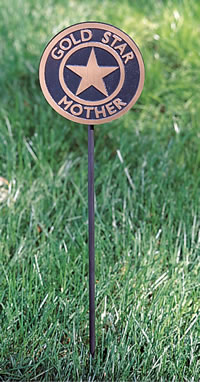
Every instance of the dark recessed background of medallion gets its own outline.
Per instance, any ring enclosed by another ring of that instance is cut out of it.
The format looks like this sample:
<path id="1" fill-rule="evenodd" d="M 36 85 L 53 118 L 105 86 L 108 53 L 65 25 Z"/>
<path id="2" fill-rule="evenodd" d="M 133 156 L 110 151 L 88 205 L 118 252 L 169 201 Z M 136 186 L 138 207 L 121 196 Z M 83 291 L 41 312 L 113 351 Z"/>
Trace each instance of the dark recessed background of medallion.
<path id="1" fill-rule="evenodd" d="M 125 71 L 125 80 L 122 89 L 115 98 L 121 98 L 123 102 L 130 103 L 136 93 L 140 78 L 140 72 L 139 65 L 136 55 L 134 59 L 130 60 L 124 65 Z M 45 77 L 46 85 L 52 98 L 57 104 L 65 94 L 59 82 L 59 68 L 62 60 L 56 60 L 51 57 L 51 52 L 50 52 L 45 65 Z M 108 66 L 118 65 L 114 57 L 106 51 L 102 52 L 101 48 L 95 48 L 96 55 L 98 64 Z M 117 71 L 112 73 L 106 78 L 104 78 L 109 95 L 117 87 L 119 80 L 119 70 L 115 70 Z M 106 100 L 105 96 L 92 87 L 87 91 L 80 93 L 78 97 L 88 97 L 89 101 L 93 96 L 92 100 Z M 68 73 L 69 69 L 64 69 L 64 77 L 67 84 L 73 92 L 78 86 L 78 81 L 80 82 L 80 77 L 70 71 L 72 78 L 74 78 L 74 85 L 71 79 L 68 85 Z M 80 48 L 79 52 L 80 56 L 77 56 L 77 61 L 80 57 L 80 64 L 86 65 L 89 57 L 88 51 L 92 48 L 82 48 L 80 47 L 84 42 L 79 44 Z M 93 38 L 88 42 L 100 42 L 106 30 L 99 30 L 96 28 L 90 28 L 93 33 Z M 67 64 L 78 64 L 75 61 L 75 52 L 68 60 Z M 73 33 L 77 41 L 80 37 L 80 33 L 77 31 Z M 128 45 L 124 53 L 125 54 L 131 50 L 131 49 Z M 59 47 L 60 39 L 53 47 Z M 82 114 L 80 118 L 85 118 L 86 111 L 83 116 Z M 65 37 L 70 37 L 67 32 Z M 115 44 L 117 45 L 121 43 L 120 42 Z M 69 101 L 71 99 L 68 95 Z M 95 119 L 94 115 L 91 117 Z M 118 52 L 120 51 L 116 50 L 114 51 Z M 106 63 L 104 61 L 106 57 Z M 83 55 L 83 51 L 85 51 Z"/>

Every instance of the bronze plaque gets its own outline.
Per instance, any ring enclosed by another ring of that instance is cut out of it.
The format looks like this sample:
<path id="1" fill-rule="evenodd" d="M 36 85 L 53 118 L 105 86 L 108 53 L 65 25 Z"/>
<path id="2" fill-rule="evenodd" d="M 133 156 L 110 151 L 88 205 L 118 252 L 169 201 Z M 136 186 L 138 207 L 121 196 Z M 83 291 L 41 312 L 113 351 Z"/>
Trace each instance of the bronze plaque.
<path id="1" fill-rule="evenodd" d="M 49 104 L 60 114 L 66 118 L 79 123 L 88 124 L 99 124 L 111 121 L 118 118 L 129 110 L 135 103 L 139 97 L 142 91 L 144 82 L 144 66 L 141 54 L 136 44 L 126 33 L 115 27 L 107 24 L 95 22 L 85 22 L 68 27 L 56 35 L 49 43 L 46 47 L 41 58 L 39 73 L 41 87 L 44 95 Z"/>

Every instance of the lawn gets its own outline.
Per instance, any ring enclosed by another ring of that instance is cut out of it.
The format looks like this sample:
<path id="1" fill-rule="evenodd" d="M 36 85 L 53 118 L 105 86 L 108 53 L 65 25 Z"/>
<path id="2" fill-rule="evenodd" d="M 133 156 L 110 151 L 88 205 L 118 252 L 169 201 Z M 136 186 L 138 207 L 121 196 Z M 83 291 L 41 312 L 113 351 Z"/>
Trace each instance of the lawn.
<path id="1" fill-rule="evenodd" d="M 0 270 L 0 381 L 157 381 L 198 382 L 200 374 L 200 180 L 200 84 L 199 79 L 200 63 L 200 2 L 196 0 L 138 0 L 66 1 L 1 0 L 0 42 L 1 62 L 0 77 L 1 91 L 0 114 Z M 110 23 L 120 28 L 130 35 L 140 47 L 144 59 L 146 76 L 143 93 L 138 101 L 127 114 L 115 121 L 95 127 L 95 204 L 96 276 L 96 325 L 97 347 L 94 360 L 89 355 L 88 288 L 87 127 L 65 120 L 48 105 L 41 92 L 38 79 L 38 68 L 41 55 L 46 44 L 56 33 L 72 24 L 89 20 Z"/>

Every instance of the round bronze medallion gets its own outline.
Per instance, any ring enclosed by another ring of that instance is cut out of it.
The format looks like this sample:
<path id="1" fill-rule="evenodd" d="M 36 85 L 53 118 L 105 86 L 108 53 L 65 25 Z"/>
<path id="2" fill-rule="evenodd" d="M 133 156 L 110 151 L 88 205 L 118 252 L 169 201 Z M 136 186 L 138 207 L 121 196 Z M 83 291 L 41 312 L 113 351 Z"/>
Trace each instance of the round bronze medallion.
<path id="1" fill-rule="evenodd" d="M 49 104 L 60 114 L 66 118 L 79 123 L 88 124 L 99 124 L 111 121 L 119 117 L 129 110 L 135 103 L 141 94 L 144 82 L 144 66 L 141 54 L 137 46 L 129 36 L 117 28 L 107 24 L 95 22 L 86 22 L 71 26 L 57 34 L 49 43 L 45 49 L 41 58 L 39 73 L 41 87 L 44 95 Z"/>

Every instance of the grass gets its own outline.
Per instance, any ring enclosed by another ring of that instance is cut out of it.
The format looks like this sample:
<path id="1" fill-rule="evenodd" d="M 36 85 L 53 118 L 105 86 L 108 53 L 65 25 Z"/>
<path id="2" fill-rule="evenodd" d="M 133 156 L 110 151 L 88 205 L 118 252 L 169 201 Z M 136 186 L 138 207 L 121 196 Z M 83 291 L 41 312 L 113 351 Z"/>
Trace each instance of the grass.
<path id="1" fill-rule="evenodd" d="M 2 381 L 87 381 L 198 381 L 200 373 L 199 301 L 200 203 L 199 195 L 200 183 L 200 138 L 199 33 L 200 3 L 194 0 L 158 1 L 109 1 L 46 1 L 43 6 L 39 1 L 1 0 L 0 46 L 2 60 L 0 78 L 1 86 L 0 123 L 0 176 L 8 179 L 7 198 L 0 205 L 0 262 L 1 266 L 0 285 L 1 342 L 0 355 L 0 377 Z M 40 91 L 38 80 L 38 64 L 43 48 L 53 35 L 66 26 L 85 20 L 94 20 L 112 23 L 130 34 L 138 44 L 143 54 L 146 71 L 145 87 L 140 100 L 125 116 L 109 124 L 95 127 L 96 271 L 96 311 L 97 349 L 95 359 L 90 360 L 88 338 L 88 259 L 87 236 L 87 128 L 65 120 L 50 108 Z"/>

